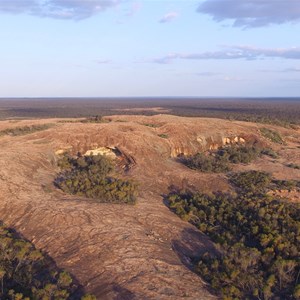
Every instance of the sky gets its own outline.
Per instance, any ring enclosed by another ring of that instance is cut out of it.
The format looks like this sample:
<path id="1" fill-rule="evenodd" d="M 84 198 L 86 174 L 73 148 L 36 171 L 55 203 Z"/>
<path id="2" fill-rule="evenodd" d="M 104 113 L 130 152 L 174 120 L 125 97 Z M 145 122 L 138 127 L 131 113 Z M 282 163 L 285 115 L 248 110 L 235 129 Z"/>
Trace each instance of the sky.
<path id="1" fill-rule="evenodd" d="M 138 97 L 142 96 L 165 97 L 180 96 L 200 97 L 300 97 L 300 0 L 163 0 L 0 0 L 0 97 Z"/>

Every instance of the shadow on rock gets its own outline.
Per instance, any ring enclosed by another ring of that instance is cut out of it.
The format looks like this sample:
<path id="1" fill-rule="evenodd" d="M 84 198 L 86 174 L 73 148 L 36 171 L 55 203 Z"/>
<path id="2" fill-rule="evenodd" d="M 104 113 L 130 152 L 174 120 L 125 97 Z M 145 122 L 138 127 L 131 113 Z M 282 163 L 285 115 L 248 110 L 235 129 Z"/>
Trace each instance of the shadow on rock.
<path id="1" fill-rule="evenodd" d="M 114 283 L 113 290 L 117 295 L 112 299 L 117 300 L 132 300 L 136 299 L 135 294 L 133 293 L 129 290 L 117 284 L 115 284 Z"/>

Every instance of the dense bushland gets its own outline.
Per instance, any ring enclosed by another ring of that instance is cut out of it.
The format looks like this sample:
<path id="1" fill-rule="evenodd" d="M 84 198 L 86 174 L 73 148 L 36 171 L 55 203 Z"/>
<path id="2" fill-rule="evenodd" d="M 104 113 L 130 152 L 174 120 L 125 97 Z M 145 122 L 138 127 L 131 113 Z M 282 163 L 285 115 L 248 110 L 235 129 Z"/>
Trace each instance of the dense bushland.
<path id="1" fill-rule="evenodd" d="M 154 107 L 161 107 L 167 110 L 167 114 L 190 117 L 206 117 L 255 122 L 259 123 L 272 124 L 287 127 L 299 127 L 300 101 L 295 99 L 268 99 L 232 99 L 229 101 L 225 99 L 157 99 L 154 98 L 150 99 L 143 98 L 137 99 L 100 99 L 57 99 L 54 103 L 52 99 L 40 101 L 29 99 L 25 101 L 20 100 L 4 99 L 0 100 L 0 119 L 15 118 L 37 118 L 60 117 L 64 118 L 93 116 L 97 115 L 106 116 L 120 114 L 124 114 L 155 115 L 157 112 L 146 110 Z M 146 108 L 143 110 L 128 110 L 128 108 Z"/>
<path id="2" fill-rule="evenodd" d="M 32 125 L 28 126 L 18 127 L 7 129 L 0 131 L 0 136 L 8 135 L 13 136 L 18 136 L 30 134 L 38 131 L 42 131 L 50 128 L 54 126 L 55 125 L 50 123 L 48 124 L 36 125 Z"/>
<path id="3" fill-rule="evenodd" d="M 5 227 L 0 221 L 0 299 L 16 300 L 27 299 L 49 299 L 53 300 L 78 299 L 75 295 L 79 287 L 74 282 L 73 278 L 66 271 L 61 271 L 54 266 L 48 257 L 45 256 L 29 242 L 21 238 L 12 230 Z M 90 295 L 86 295 L 81 298 L 93 300 L 97 299 Z"/>
<path id="4" fill-rule="evenodd" d="M 266 192 L 272 181 L 270 175 L 264 172 L 252 171 L 233 175 L 230 180 L 235 186 L 238 195 L 219 193 L 209 195 L 187 191 L 175 191 L 166 196 L 170 207 L 177 215 L 193 224 L 212 239 L 216 246 L 216 253 L 206 253 L 194 261 L 195 271 L 212 285 L 214 289 L 219 292 L 223 299 L 300 299 L 300 261 L 299 257 L 300 249 L 300 205 L 284 202 L 266 195 Z"/>
<path id="5" fill-rule="evenodd" d="M 101 155 L 89 156 L 81 156 L 74 158 L 68 155 L 64 155 L 58 162 L 58 166 L 63 170 L 55 180 L 55 185 L 64 191 L 64 192 L 72 194 L 96 199 L 101 202 L 120 203 L 135 204 L 136 196 L 137 185 L 132 181 L 115 178 L 109 175 L 113 170 L 113 163 L 106 157 Z"/>
<path id="6" fill-rule="evenodd" d="M 298 189 L 300 193 L 300 181 L 294 180 L 272 180 L 272 182 L 271 189 L 276 190 L 280 189 L 283 190 L 289 190 Z"/>
<path id="7" fill-rule="evenodd" d="M 184 156 L 180 157 L 180 161 L 187 166 L 192 169 L 199 170 L 203 172 L 216 172 L 214 173 L 225 172 L 231 170 L 231 164 L 235 164 L 242 163 L 246 164 L 256 159 L 263 154 L 268 155 L 275 155 L 272 150 L 267 149 L 263 149 L 260 147 L 255 145 L 249 146 L 244 146 L 237 145 L 229 147 L 223 147 L 215 151 L 211 151 L 204 153 L 198 153 L 194 155 L 188 156 Z"/>

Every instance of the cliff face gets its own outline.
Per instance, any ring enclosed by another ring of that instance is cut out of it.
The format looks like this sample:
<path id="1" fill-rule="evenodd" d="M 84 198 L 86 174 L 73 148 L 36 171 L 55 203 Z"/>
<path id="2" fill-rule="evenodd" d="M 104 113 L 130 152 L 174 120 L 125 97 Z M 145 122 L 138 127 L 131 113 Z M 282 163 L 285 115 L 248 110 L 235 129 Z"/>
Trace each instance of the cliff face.
<path id="1" fill-rule="evenodd" d="M 230 137 L 223 137 L 217 133 L 215 136 L 208 136 L 206 137 L 202 135 L 201 136 L 197 136 L 196 141 L 188 141 L 188 143 L 180 142 L 179 141 L 179 145 L 174 144 L 172 148 L 171 147 L 171 152 L 170 157 L 176 157 L 180 155 L 190 155 L 194 154 L 198 152 L 209 150 L 216 150 L 223 146 L 238 145 L 242 145 L 246 143 L 245 137 L 234 136 Z"/>

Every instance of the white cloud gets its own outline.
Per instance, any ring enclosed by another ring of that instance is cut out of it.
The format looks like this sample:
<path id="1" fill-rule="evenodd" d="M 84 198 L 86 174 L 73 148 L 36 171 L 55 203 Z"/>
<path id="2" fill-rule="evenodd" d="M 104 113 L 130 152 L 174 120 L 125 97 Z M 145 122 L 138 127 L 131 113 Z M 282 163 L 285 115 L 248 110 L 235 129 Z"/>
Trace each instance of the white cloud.
<path id="1" fill-rule="evenodd" d="M 176 12 L 170 12 L 166 14 L 158 21 L 161 23 L 167 23 L 172 21 L 178 17 L 178 13 Z"/>
<path id="2" fill-rule="evenodd" d="M 16 0 L 2 1 L 0 0 L 0 12 L 11 13 L 25 13 L 42 17 L 46 17 L 62 19 L 70 19 L 79 20 L 91 17 L 92 16 L 107 9 L 115 6 L 119 4 L 122 0 L 50 0 L 46 1 L 44 0 Z"/>
<path id="3" fill-rule="evenodd" d="M 15 14 L 24 12 L 29 11 L 35 9 L 38 4 L 36 0 L 11 0 L 5 1 L 7 0 L 3 1 L 0 1 L 0 11 L 7 13 L 11 13 Z"/>
<path id="4" fill-rule="evenodd" d="M 197 11 L 200 13 L 204 13 L 212 16 L 215 21 L 232 20 L 234 26 L 247 27 L 258 27 L 273 24 L 280 24 L 290 22 L 300 22 L 300 4 L 299 0 L 206 0 L 200 4 Z"/>
<path id="5" fill-rule="evenodd" d="M 226 49 L 218 51 L 211 51 L 205 52 L 184 54 L 180 53 L 174 53 L 158 58 L 153 59 L 152 62 L 162 64 L 168 64 L 175 60 L 183 59 L 188 60 L 209 60 L 213 59 L 218 60 L 226 60 L 241 59 L 252 60 L 268 58 L 274 58 L 293 59 L 297 60 L 300 59 L 300 47 L 284 48 L 260 48 L 249 46 L 233 46 L 229 47 L 226 47 Z"/>

